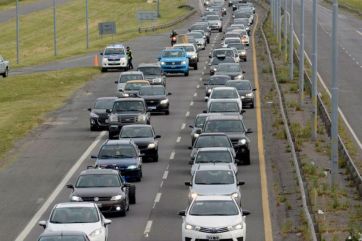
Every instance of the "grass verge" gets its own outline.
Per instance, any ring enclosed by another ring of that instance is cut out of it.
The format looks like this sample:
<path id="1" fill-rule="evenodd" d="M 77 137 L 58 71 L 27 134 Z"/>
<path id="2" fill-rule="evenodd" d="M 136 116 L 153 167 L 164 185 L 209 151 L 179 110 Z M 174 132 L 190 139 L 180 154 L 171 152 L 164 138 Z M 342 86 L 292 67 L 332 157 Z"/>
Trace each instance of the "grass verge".
<path id="1" fill-rule="evenodd" d="M 58 56 L 54 58 L 53 45 L 53 13 L 51 8 L 35 12 L 21 17 L 20 20 L 20 65 L 16 65 L 15 19 L 0 25 L 1 29 L 0 42 L 0 51 L 3 56 L 11 61 L 13 67 L 23 66 L 44 63 L 50 61 L 101 49 L 107 44 L 113 42 L 122 42 L 134 38 L 140 34 L 137 32 L 125 33 L 126 30 L 137 29 L 140 25 L 145 26 L 164 23 L 168 22 L 188 13 L 190 10 L 183 8 L 178 8 L 178 6 L 184 4 L 186 0 L 177 0 L 173 1 L 165 0 L 161 0 L 160 9 L 161 18 L 157 21 L 141 23 L 137 21 L 136 14 L 138 10 L 156 10 L 156 3 L 149 4 L 144 0 L 89 0 L 89 22 L 90 48 L 86 49 L 85 3 L 85 1 L 77 0 L 61 5 L 57 9 L 57 26 Z M 102 38 L 98 35 L 98 23 L 108 21 L 116 21 L 117 34 L 113 36 L 106 36 Z"/>
<path id="2" fill-rule="evenodd" d="M 5 165 L 5 160 L 1 161 L 6 153 L 10 150 L 16 141 L 42 122 L 46 113 L 53 111 L 62 106 L 67 99 L 79 88 L 87 81 L 91 79 L 93 75 L 99 73 L 99 70 L 95 68 L 77 68 L 71 69 L 18 76 L 11 76 L 0 81 L 0 135 L 2 139 L 0 143 L 0 166 Z"/>

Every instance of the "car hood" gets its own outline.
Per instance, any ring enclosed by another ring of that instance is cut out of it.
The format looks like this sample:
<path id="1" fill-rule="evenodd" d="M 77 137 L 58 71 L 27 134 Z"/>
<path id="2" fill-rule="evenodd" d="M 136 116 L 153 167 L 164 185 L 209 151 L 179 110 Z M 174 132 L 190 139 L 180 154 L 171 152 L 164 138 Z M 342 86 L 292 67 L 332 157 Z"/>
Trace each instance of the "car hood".
<path id="1" fill-rule="evenodd" d="M 229 140 L 234 140 L 244 138 L 246 137 L 244 133 L 240 132 L 226 132 L 225 134 L 231 139 Z"/>
<path id="2" fill-rule="evenodd" d="M 200 185 L 194 184 L 192 188 L 191 187 L 191 192 L 195 192 L 199 195 L 228 195 L 238 191 L 238 190 L 235 184 L 225 185 Z"/>
<path id="3" fill-rule="evenodd" d="M 48 221 L 46 229 L 48 231 L 77 231 L 77 232 L 81 231 L 87 234 L 88 235 L 95 230 L 101 227 L 100 223 L 99 222 L 95 223 L 79 223 L 61 224 L 57 224 L 49 223 Z"/>
<path id="4" fill-rule="evenodd" d="M 185 218 L 185 222 L 189 224 L 199 226 L 212 228 L 225 227 L 233 226 L 238 224 L 242 222 L 242 218 L 241 215 L 227 216 L 193 216 L 189 215 Z"/>
<path id="5" fill-rule="evenodd" d="M 117 116 L 137 116 L 141 114 L 144 114 L 140 111 L 141 112 L 131 111 L 122 111 L 124 112 L 116 113 Z"/>
<path id="6" fill-rule="evenodd" d="M 181 57 L 179 58 L 163 58 L 159 61 L 164 62 L 173 62 L 184 61 L 186 57 L 185 58 Z"/>
<path id="7" fill-rule="evenodd" d="M 74 193 L 73 191 L 72 195 L 82 197 L 91 197 L 95 196 L 100 197 L 107 197 L 114 196 L 118 195 L 123 194 L 121 187 L 103 187 L 95 188 L 97 187 L 93 187 L 91 188 L 75 188 Z"/>
<path id="8" fill-rule="evenodd" d="M 154 143 L 154 138 L 148 137 L 150 138 L 130 138 L 136 145 L 147 144 Z"/>
<path id="9" fill-rule="evenodd" d="M 123 58 L 126 56 L 124 55 L 106 55 L 103 57 L 110 59 L 116 59 Z"/>
<path id="10" fill-rule="evenodd" d="M 110 166 L 114 165 L 120 167 L 127 167 L 130 165 L 134 165 L 138 164 L 138 158 L 136 157 L 134 158 L 119 158 L 99 159 L 96 160 L 96 164 L 102 166 Z"/>
<path id="11" fill-rule="evenodd" d="M 92 112 L 96 114 L 105 114 L 106 113 L 106 109 L 92 109 Z"/>
<path id="12" fill-rule="evenodd" d="M 233 77 L 243 74 L 240 72 L 220 72 L 222 71 L 218 72 L 219 71 L 215 72 L 215 75 L 227 75 Z"/>
<path id="13" fill-rule="evenodd" d="M 219 20 L 209 20 L 209 22 L 208 20 L 209 24 L 218 24 L 222 22 Z"/>
<path id="14" fill-rule="evenodd" d="M 148 100 L 161 100 L 166 99 L 166 96 L 164 95 L 153 95 L 149 96 L 141 96 L 143 99 Z"/>

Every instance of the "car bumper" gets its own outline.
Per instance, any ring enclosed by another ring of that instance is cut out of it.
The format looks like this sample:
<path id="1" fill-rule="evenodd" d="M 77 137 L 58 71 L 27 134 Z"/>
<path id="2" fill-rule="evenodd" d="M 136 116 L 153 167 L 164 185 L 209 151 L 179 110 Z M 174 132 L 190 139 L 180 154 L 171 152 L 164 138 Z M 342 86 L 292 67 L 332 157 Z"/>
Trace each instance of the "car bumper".
<path id="1" fill-rule="evenodd" d="M 218 240 L 221 241 L 225 240 L 230 241 L 245 241 L 245 229 L 238 230 L 221 233 L 214 234 L 210 233 L 205 233 L 197 231 L 191 230 L 187 230 L 183 228 L 182 237 L 182 241 L 206 241 L 213 240 L 213 236 L 214 240 Z"/>
<path id="2" fill-rule="evenodd" d="M 164 66 L 162 67 L 162 71 L 166 73 L 185 73 L 189 72 L 189 67 L 188 65 L 186 66 Z"/>
<path id="3" fill-rule="evenodd" d="M 164 112 L 169 110 L 169 103 L 165 104 L 151 105 L 147 107 L 147 108 L 149 112 Z"/>
<path id="4" fill-rule="evenodd" d="M 101 127 L 105 128 L 108 127 L 108 123 L 105 123 L 98 120 L 100 119 L 96 118 L 90 118 L 90 125 L 92 126 Z"/>
<path id="5" fill-rule="evenodd" d="M 254 103 L 254 98 L 250 97 L 242 97 L 241 100 L 242 100 L 242 104 L 245 105 L 249 105 Z"/>
<path id="6" fill-rule="evenodd" d="M 122 211 L 126 209 L 126 201 L 123 199 L 122 199 L 118 201 L 109 201 L 95 202 L 95 203 L 98 207 L 102 213 L 109 213 L 118 212 Z"/>
<path id="7" fill-rule="evenodd" d="M 197 58 L 189 58 L 189 66 L 191 66 L 197 63 L 197 61 L 198 63 Z"/>
<path id="8" fill-rule="evenodd" d="M 102 68 L 125 68 L 129 65 L 128 64 L 127 62 L 115 62 L 117 61 L 114 62 L 102 63 Z"/>

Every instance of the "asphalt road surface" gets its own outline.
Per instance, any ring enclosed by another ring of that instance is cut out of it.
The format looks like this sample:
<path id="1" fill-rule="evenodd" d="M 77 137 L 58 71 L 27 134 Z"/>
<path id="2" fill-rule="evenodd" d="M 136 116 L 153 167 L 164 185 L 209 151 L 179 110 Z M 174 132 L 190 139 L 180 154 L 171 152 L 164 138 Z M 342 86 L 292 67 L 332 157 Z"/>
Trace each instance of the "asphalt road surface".
<path id="1" fill-rule="evenodd" d="M 76 93 L 65 107 L 53 114 L 49 121 L 36 130 L 23 141 L 12 164 L 0 171 L 0 188 L 2 195 L 0 202 L 0 241 L 12 241 L 23 231 L 23 235 L 18 240 L 35 241 L 43 229 L 36 225 L 26 226 L 40 208 L 45 210 L 33 219 L 33 225 L 40 219 L 48 218 L 50 210 L 55 203 L 67 201 L 70 191 L 64 188 L 64 184 L 72 183 L 81 170 L 94 163 L 90 158 L 90 154 L 95 154 L 107 136 L 107 132 L 89 132 L 88 115 L 87 110 L 97 97 L 114 95 L 116 87 L 114 83 L 119 73 L 113 72 L 100 75 Z M 190 155 L 190 130 L 187 125 L 192 124 L 195 115 L 205 109 L 203 80 L 208 77 L 208 55 L 211 49 L 218 46 L 221 41 L 222 34 L 214 33 L 206 50 L 200 53 L 199 70 L 192 70 L 189 77 L 177 76 L 167 77 L 167 88 L 172 94 L 170 98 L 170 116 L 153 115 L 151 121 L 157 134 L 162 136 L 159 143 L 160 159 L 158 163 L 145 163 L 143 167 L 143 179 L 137 185 L 137 204 L 131 206 L 130 211 L 126 217 L 109 217 L 113 220 L 109 230 L 109 241 L 130 240 L 151 240 L 158 241 L 181 240 L 181 218 L 176 213 L 186 208 L 188 188 L 183 183 L 190 180 L 188 160 Z M 247 240 L 264 241 L 264 231 L 260 176 L 257 143 L 257 125 L 255 109 L 248 109 L 244 115 L 247 126 L 255 131 L 250 135 L 251 143 L 251 166 L 239 166 L 239 179 L 247 182 L 242 188 L 242 207 L 252 212 L 247 218 Z M 155 62 L 160 50 L 169 44 L 168 33 L 135 39 L 132 43 L 135 65 L 144 62 Z M 246 78 L 253 80 L 252 49 L 248 49 L 248 62 L 241 64 L 246 71 Z M 68 173 L 70 180 L 62 183 L 64 176 Z M 183 28 L 177 32 L 185 32 L 190 21 Z"/>

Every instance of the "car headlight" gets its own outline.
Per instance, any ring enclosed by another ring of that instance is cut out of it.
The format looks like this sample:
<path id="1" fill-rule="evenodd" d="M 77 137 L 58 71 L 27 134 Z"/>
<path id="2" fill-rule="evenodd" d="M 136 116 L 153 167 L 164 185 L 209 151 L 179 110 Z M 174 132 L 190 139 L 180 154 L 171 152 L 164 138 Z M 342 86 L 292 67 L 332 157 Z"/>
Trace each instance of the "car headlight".
<path id="1" fill-rule="evenodd" d="M 195 53 L 194 52 L 191 56 L 192 60 L 193 59 L 197 58 L 197 54 Z"/>
<path id="2" fill-rule="evenodd" d="M 115 195 L 117 196 L 113 196 L 111 199 L 111 201 L 117 201 L 122 199 L 124 197 L 121 195 Z"/>
<path id="3" fill-rule="evenodd" d="M 111 114 L 109 118 L 110 120 L 110 122 L 117 122 L 118 120 L 118 116 L 116 115 Z"/>
<path id="4" fill-rule="evenodd" d="M 194 138 L 200 137 L 199 136 L 199 134 L 195 133 L 193 134 Z"/>
<path id="5" fill-rule="evenodd" d="M 123 93 L 124 98 L 125 97 L 129 97 L 129 94 L 127 93 Z"/>
<path id="6" fill-rule="evenodd" d="M 142 122 L 146 121 L 146 116 L 144 115 L 139 115 L 138 117 L 138 121 Z"/>
<path id="7" fill-rule="evenodd" d="M 81 197 L 76 196 L 72 196 L 71 198 L 71 202 L 72 201 L 80 202 L 83 201 Z"/>
<path id="8" fill-rule="evenodd" d="M 188 230 L 192 230 L 199 231 L 200 229 L 200 227 L 198 226 L 186 223 L 185 226 L 186 229 Z"/>
<path id="9" fill-rule="evenodd" d="M 242 79 L 243 77 L 243 75 L 238 75 L 234 78 L 237 79 Z"/>
<path id="10" fill-rule="evenodd" d="M 165 65 L 167 63 L 163 62 L 160 62 L 161 65 Z"/>
<path id="11" fill-rule="evenodd" d="M 147 148 L 150 149 L 152 149 L 156 147 L 156 144 L 154 143 L 150 143 Z"/>
<path id="12" fill-rule="evenodd" d="M 239 224 L 233 226 L 229 226 L 228 228 L 230 231 L 243 229 L 243 223 L 239 223 Z"/>
<path id="13" fill-rule="evenodd" d="M 218 70 L 216 69 L 218 68 L 214 67 L 211 69 L 215 72 Z"/>
<path id="14" fill-rule="evenodd" d="M 182 61 L 181 64 L 185 65 L 186 63 L 186 61 Z"/>
<path id="15" fill-rule="evenodd" d="M 235 192 L 234 194 L 233 192 L 231 196 L 234 198 L 238 198 L 239 196 L 239 194 Z"/>
<path id="16" fill-rule="evenodd" d="M 90 117 L 96 118 L 100 117 L 95 113 L 91 112 L 90 115 Z"/>
<path id="17" fill-rule="evenodd" d="M 157 78 L 153 79 L 153 81 L 158 83 L 162 81 L 162 78 Z"/>
<path id="18" fill-rule="evenodd" d="M 102 62 L 106 64 L 107 62 L 108 64 L 108 59 L 107 58 L 103 58 L 102 61 Z"/>
<path id="19" fill-rule="evenodd" d="M 193 191 L 190 195 L 191 198 L 194 199 L 198 196 L 198 194 L 194 192 Z"/>
<path id="20" fill-rule="evenodd" d="M 103 234 L 103 229 L 101 228 L 97 228 L 99 229 L 96 229 L 89 234 L 89 236 L 94 238 L 95 237 L 99 236 L 99 235 Z"/>
<path id="21" fill-rule="evenodd" d="M 245 138 L 243 138 L 239 140 L 239 144 L 244 145 L 248 142 L 247 141 Z"/>
<path id="22" fill-rule="evenodd" d="M 241 55 L 246 55 L 246 51 L 241 51 Z"/>
<path id="23" fill-rule="evenodd" d="M 206 91 L 209 93 L 211 93 L 212 89 L 210 88 Z"/>
<path id="24" fill-rule="evenodd" d="M 166 104 L 170 101 L 167 99 L 163 99 L 165 100 L 161 100 L 160 103 L 161 104 Z"/>
<path id="25" fill-rule="evenodd" d="M 253 97 L 254 94 L 251 92 L 252 93 L 247 93 L 246 96 L 249 97 Z"/>
<path id="26" fill-rule="evenodd" d="M 128 169 L 132 169 L 130 170 L 137 169 L 138 166 L 136 165 L 131 165 L 126 168 Z"/>

